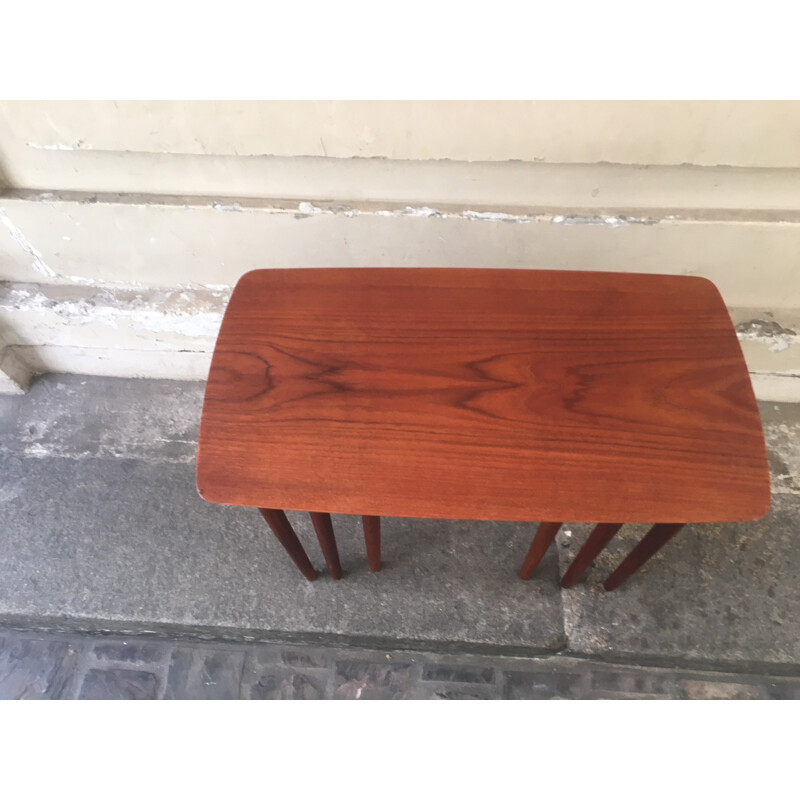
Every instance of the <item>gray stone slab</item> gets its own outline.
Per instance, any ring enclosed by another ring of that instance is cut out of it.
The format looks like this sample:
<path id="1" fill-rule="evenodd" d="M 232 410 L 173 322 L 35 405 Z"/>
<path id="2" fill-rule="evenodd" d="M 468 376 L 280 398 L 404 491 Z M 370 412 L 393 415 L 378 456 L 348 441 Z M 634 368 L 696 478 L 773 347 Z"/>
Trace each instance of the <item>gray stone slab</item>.
<path id="1" fill-rule="evenodd" d="M 569 525 L 532 580 L 524 583 L 515 576 L 534 531 L 534 524 L 402 519 L 384 519 L 384 571 L 369 573 L 360 526 L 354 517 L 333 517 L 346 577 L 337 583 L 328 576 L 307 514 L 288 513 L 321 576 L 314 584 L 304 581 L 254 510 L 208 505 L 196 495 L 193 458 L 203 390 L 201 383 L 124 380 L 78 376 L 39 377 L 26 397 L 0 397 L 0 620 L 43 620 L 80 628 L 82 621 L 112 631 L 197 630 L 229 636 L 313 641 L 341 641 L 481 652 L 500 647 L 549 652 L 565 647 L 601 658 L 800 664 L 800 550 L 796 537 L 800 508 L 800 406 L 760 403 L 770 457 L 774 498 L 772 513 L 759 523 L 690 526 L 616 593 L 604 593 L 600 583 L 645 530 L 645 526 L 627 526 L 577 588 L 561 593 L 557 583 L 590 527 Z M 287 669 L 312 670 L 324 665 L 291 663 L 292 655 L 276 649 L 276 681 L 262 686 L 263 694 L 305 693 L 306 686 L 283 685 Z M 110 666 L 124 667 L 123 651 L 118 660 L 104 659 Z M 449 685 L 444 677 L 421 684 Z"/>
<path id="2" fill-rule="evenodd" d="M 89 634 L 35 633 L 6 630 L 0 641 L 0 675 L 8 674 L 9 653 L 17 653 L 13 673 L 18 686 L 27 687 L 58 664 L 66 653 L 83 654 L 76 673 L 66 681 L 51 682 L 48 692 L 8 692 L 3 696 L 82 697 L 126 699 L 172 696 L 190 699 L 218 697 L 253 699 L 439 699 L 800 699 L 800 672 L 794 667 L 790 676 L 762 669 L 754 673 L 610 663 L 596 659 L 559 654 L 529 658 L 492 655 L 394 652 L 321 645 L 285 646 L 274 644 L 162 640 Z M 164 692 L 169 665 L 172 669 L 170 691 Z M 107 656 L 122 656 L 125 660 L 96 657 L 98 649 Z M 80 674 L 85 676 L 78 693 L 74 687 Z M 160 656 L 172 654 L 175 647 L 178 655 L 167 662 Z"/>
<path id="3" fill-rule="evenodd" d="M 259 648 L 253 652 L 248 653 L 242 677 L 240 696 L 244 699 L 278 699 L 282 700 L 301 699 L 325 699 L 331 680 L 332 670 L 328 667 L 332 661 L 330 653 L 311 650 L 307 653 L 297 650 L 292 651 L 288 658 L 276 660 L 273 653 Z"/>
<path id="4" fill-rule="evenodd" d="M 69 643 L 48 638 L 43 640 L 11 637 L 6 637 L 5 641 L 0 642 L 0 699 L 59 699 L 68 695 L 77 667 L 79 656 L 78 650 Z"/>
<path id="5" fill-rule="evenodd" d="M 556 554 L 550 553 L 534 579 L 524 583 L 515 576 L 533 533 L 533 526 L 482 522 L 384 519 L 384 570 L 376 575 L 368 571 L 360 522 L 354 517 L 334 517 L 345 578 L 335 582 L 325 573 L 314 583 L 305 582 L 255 510 L 209 505 L 196 494 L 193 464 L 115 458 L 36 458 L 5 455 L 0 463 L 3 479 L 3 526 L 0 532 L 0 616 L 101 620 L 121 632 L 161 625 L 192 626 L 313 635 L 339 635 L 353 638 L 489 644 L 551 650 L 564 644 Z M 323 570 L 324 563 L 307 514 L 289 514 L 314 563 Z"/>
<path id="6" fill-rule="evenodd" d="M 243 695 L 243 699 L 317 700 L 324 699 L 324 682 L 315 681 L 313 677 L 299 674 L 288 675 L 265 671 L 249 689 L 249 694 Z"/>
<path id="7" fill-rule="evenodd" d="M 554 666 L 550 669 L 544 668 L 521 671 L 509 670 L 504 675 L 504 699 L 518 700 L 525 699 L 580 699 L 585 691 L 585 670 L 579 666 L 571 670 Z"/>
<path id="8" fill-rule="evenodd" d="M 781 404 L 764 402 L 759 404 L 768 452 L 771 474 L 771 483 L 773 494 L 800 494 L 800 404 Z"/>
<path id="9" fill-rule="evenodd" d="M 157 675 L 149 671 L 113 668 L 107 669 L 90 669 L 86 673 L 77 699 L 112 700 L 140 700 L 157 699 L 159 690 L 159 681 Z"/>
<path id="10" fill-rule="evenodd" d="M 622 587 L 613 592 L 604 592 L 602 582 L 646 531 L 648 526 L 626 526 L 598 558 L 585 580 L 563 595 L 566 630 L 571 651 L 606 656 L 655 657 L 718 662 L 800 663 L 800 548 L 798 544 L 798 495 L 776 493 L 770 513 L 759 522 L 687 526 Z M 590 526 L 570 526 L 573 535 L 558 534 L 562 572 L 588 535 Z"/>
<path id="11" fill-rule="evenodd" d="M 481 683 L 488 684 L 495 681 L 495 670 L 489 667 L 469 667 L 437 664 L 424 667 L 422 671 L 422 681 L 429 681 L 467 683 Z"/>
<path id="12" fill-rule="evenodd" d="M 66 457 L 79 459 L 96 457 L 137 458 L 154 461 L 193 462 L 195 455 L 204 389 L 202 382 L 124 379 L 75 375 L 46 375 L 35 378 L 27 395 L 19 397 L 0 395 L 0 451 L 39 457 Z"/>
<path id="13" fill-rule="evenodd" d="M 240 695 L 240 688 L 245 657 L 245 653 L 241 650 L 207 649 L 183 646 L 174 648 L 169 668 L 164 699 L 238 699 Z"/>
<path id="14" fill-rule="evenodd" d="M 420 684 L 413 690 L 409 699 L 426 700 L 494 700 L 501 699 L 499 688 L 495 685 L 486 686 L 470 684 L 464 685 L 444 684 L 440 685 L 432 684 Z"/>
<path id="15" fill-rule="evenodd" d="M 413 664 L 358 661 L 353 660 L 337 662 L 334 680 L 334 699 L 378 700 L 399 699 L 414 699 L 416 694 L 415 689 L 416 668 Z"/>
<path id="16" fill-rule="evenodd" d="M 159 664 L 166 661 L 171 651 L 171 645 L 166 642 L 140 641 L 122 642 L 118 641 L 108 642 L 100 640 L 93 645 L 88 657 L 100 664 L 115 663 Z"/>

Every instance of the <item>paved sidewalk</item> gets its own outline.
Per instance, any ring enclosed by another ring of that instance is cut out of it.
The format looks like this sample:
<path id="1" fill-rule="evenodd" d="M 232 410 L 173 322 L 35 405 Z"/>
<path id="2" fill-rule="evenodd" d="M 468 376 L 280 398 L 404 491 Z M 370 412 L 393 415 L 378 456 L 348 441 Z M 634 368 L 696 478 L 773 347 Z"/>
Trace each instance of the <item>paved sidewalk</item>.
<path id="1" fill-rule="evenodd" d="M 430 653 L 312 646 L 221 643 L 89 635 L 64 635 L 0 630 L 0 699 L 471 699 L 800 699 L 800 676 L 758 675 L 613 664 L 559 655 L 541 658 L 447 656 Z"/>
<path id="2" fill-rule="evenodd" d="M 336 697 L 367 680 L 362 691 L 428 696 L 450 692 L 494 696 L 599 696 L 603 691 L 689 697 L 693 680 L 744 696 L 788 696 L 800 669 L 800 405 L 760 404 L 772 467 L 773 509 L 754 524 L 689 525 L 620 590 L 606 594 L 601 583 L 647 527 L 626 526 L 573 590 L 561 591 L 559 581 L 592 526 L 567 523 L 531 581 L 516 576 L 536 526 L 531 524 L 386 518 L 383 522 L 384 569 L 375 575 L 368 570 L 363 539 L 356 517 L 333 517 L 346 577 L 338 582 L 328 577 L 307 513 L 288 513 L 321 576 L 314 584 L 304 581 L 255 510 L 205 504 L 194 485 L 194 456 L 204 385 L 196 383 L 49 375 L 36 380 L 27 396 L 0 398 L 0 628 L 61 631 L 44 650 L 17 634 L 6 633 L 3 669 L 22 662 L 10 654 L 19 645 L 27 665 L 39 656 L 56 672 L 45 693 L 72 696 L 91 691 L 95 680 L 113 685 L 120 670 L 149 675 L 128 689 L 154 696 L 181 692 L 179 673 L 198 675 L 217 658 L 237 680 L 216 678 L 208 686 L 227 683 L 230 696 L 304 692 Z M 131 646 L 145 648 L 142 636 L 154 636 L 151 662 L 135 654 L 131 661 L 102 654 L 83 634 L 131 637 Z M 487 680 L 431 679 L 424 665 L 440 662 L 455 668 L 479 666 L 492 674 Z M 286 664 L 288 642 L 303 650 L 316 666 Z M 214 644 L 188 645 L 190 638 Z M 342 667 L 351 661 L 372 667 Z"/>

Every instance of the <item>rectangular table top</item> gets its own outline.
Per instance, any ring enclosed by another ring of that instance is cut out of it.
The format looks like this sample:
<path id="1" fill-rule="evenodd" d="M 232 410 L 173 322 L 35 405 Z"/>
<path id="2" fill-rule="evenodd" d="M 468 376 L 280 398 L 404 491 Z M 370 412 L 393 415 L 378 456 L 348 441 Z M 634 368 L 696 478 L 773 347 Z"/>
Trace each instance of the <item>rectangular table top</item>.
<path id="1" fill-rule="evenodd" d="M 474 519 L 593 522 L 692 522 L 749 520 L 764 516 L 770 505 L 769 473 L 760 418 L 742 352 L 721 296 L 712 282 L 698 277 L 544 270 L 381 268 L 256 270 L 241 277 L 226 311 L 211 364 L 201 422 L 197 466 L 197 489 L 206 500 L 227 504 L 357 514 Z"/>

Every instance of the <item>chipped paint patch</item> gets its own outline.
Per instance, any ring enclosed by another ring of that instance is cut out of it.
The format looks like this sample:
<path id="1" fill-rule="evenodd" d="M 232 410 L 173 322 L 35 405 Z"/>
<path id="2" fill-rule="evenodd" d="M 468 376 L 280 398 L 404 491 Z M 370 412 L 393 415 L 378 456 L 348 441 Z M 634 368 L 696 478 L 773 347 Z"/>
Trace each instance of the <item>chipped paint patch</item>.
<path id="1" fill-rule="evenodd" d="M 634 217 L 626 215 L 557 215 L 552 217 L 552 222 L 556 224 L 571 225 L 603 225 L 611 227 L 619 227 L 629 225 L 653 225 L 658 224 L 660 220 L 657 218 L 645 217 Z"/>
<path id="2" fill-rule="evenodd" d="M 298 205 L 299 215 L 308 216 L 328 213 L 350 217 L 365 214 L 382 217 L 406 217 L 456 219 L 485 222 L 498 222 L 524 224 L 537 223 L 550 223 L 566 225 L 600 225 L 614 228 L 631 225 L 657 225 L 661 220 L 657 218 L 622 215 L 554 215 L 550 213 L 540 213 L 518 214 L 501 211 L 486 210 L 478 211 L 470 209 L 453 211 L 444 211 L 436 208 L 425 206 L 418 207 L 408 206 L 398 209 L 378 209 L 358 210 L 349 206 L 339 205 L 318 206 L 305 200 Z"/>
<path id="3" fill-rule="evenodd" d="M 93 149 L 89 146 L 85 145 L 84 141 L 79 139 L 73 145 L 61 143 L 45 145 L 29 141 L 26 142 L 26 146 L 35 149 L 49 151 L 72 151 L 81 149 L 86 150 Z"/>
<path id="4" fill-rule="evenodd" d="M 128 289 L 103 288 L 90 292 L 79 291 L 77 287 L 57 286 L 40 287 L 28 284 L 0 284 L 0 312 L 18 313 L 23 312 L 57 316 L 71 325 L 101 324 L 117 330 L 123 325 L 135 330 L 175 334 L 195 338 L 213 339 L 217 336 L 225 307 L 230 296 L 230 290 L 219 291 L 178 289 L 137 291 Z"/>
<path id="5" fill-rule="evenodd" d="M 764 340 L 771 352 L 782 352 L 789 349 L 793 345 L 800 343 L 800 337 L 795 330 L 784 326 L 774 320 L 757 318 L 736 324 L 735 328 L 739 341 Z"/>
<path id="6" fill-rule="evenodd" d="M 480 212 L 468 210 L 463 213 L 463 217 L 470 220 L 483 221 L 498 221 L 503 222 L 526 223 L 535 222 L 539 220 L 536 216 L 526 215 L 516 215 L 500 212 Z"/>
<path id="7" fill-rule="evenodd" d="M 396 215 L 401 216 L 414 216 L 426 218 L 433 217 L 439 217 L 446 216 L 440 211 L 430 207 L 415 207 L 407 206 L 402 209 L 395 212 Z"/>
<path id="8" fill-rule="evenodd" d="M 58 277 L 58 274 L 46 264 L 41 253 L 32 245 L 24 234 L 12 221 L 3 208 L 0 208 L 0 219 L 8 230 L 10 235 L 32 259 L 31 263 L 34 270 L 47 277 L 52 278 Z"/>
<path id="9" fill-rule="evenodd" d="M 736 330 L 738 334 L 749 337 L 773 337 L 782 335 L 797 336 L 796 330 L 784 327 L 779 323 L 773 320 L 767 320 L 758 318 L 736 324 Z"/>

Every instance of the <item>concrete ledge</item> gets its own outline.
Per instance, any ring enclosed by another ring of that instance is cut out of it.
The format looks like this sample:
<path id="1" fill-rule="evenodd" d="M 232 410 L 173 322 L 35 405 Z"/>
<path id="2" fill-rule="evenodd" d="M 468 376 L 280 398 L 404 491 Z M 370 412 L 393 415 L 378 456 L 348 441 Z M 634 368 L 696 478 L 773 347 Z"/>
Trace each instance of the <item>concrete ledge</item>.
<path id="1" fill-rule="evenodd" d="M 214 204 L 206 198 L 100 197 L 63 198 L 54 195 L 33 200 L 12 196 L 1 198 L 0 211 L 8 235 L 0 237 L 3 277 L 8 281 L 63 284 L 113 284 L 130 287 L 183 287 L 213 289 L 232 286 L 244 272 L 255 268 L 352 267 L 461 267 L 592 270 L 699 275 L 713 280 L 730 308 L 800 309 L 800 286 L 795 279 L 800 239 L 800 221 L 784 210 L 760 216 L 744 211 L 729 219 L 693 213 L 683 217 L 646 210 L 616 208 L 590 211 L 554 207 L 509 214 L 495 207 L 481 210 L 461 206 L 450 210 L 370 204 L 363 207 L 311 200 L 266 204 L 231 199 Z"/>

